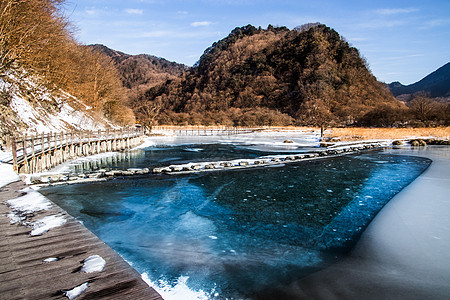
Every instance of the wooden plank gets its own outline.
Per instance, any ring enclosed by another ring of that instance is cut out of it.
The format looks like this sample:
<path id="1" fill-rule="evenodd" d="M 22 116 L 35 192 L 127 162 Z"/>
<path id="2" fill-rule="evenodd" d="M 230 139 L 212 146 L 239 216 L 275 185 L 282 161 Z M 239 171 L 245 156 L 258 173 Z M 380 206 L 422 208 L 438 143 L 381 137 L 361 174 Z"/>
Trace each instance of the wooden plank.
<path id="1" fill-rule="evenodd" d="M 56 205 L 46 211 L 35 213 L 33 220 L 50 215 L 63 215 L 67 221 L 64 225 L 54 228 L 40 236 L 29 236 L 30 228 L 10 223 L 7 215 L 10 210 L 7 205 L 1 204 L 0 210 L 0 294 L 2 299 L 67 299 L 63 292 L 89 281 L 89 286 L 85 294 L 76 299 L 162 299 L 159 294 L 145 283 L 137 272 L 133 269 L 115 252 L 77 221 Z M 102 272 L 86 273 L 79 272 L 84 259 L 95 254 L 100 255 L 106 262 L 105 268 Z M 18 190 L 26 186 L 21 182 L 16 182 L 0 189 L 0 203 L 19 196 Z M 58 261 L 48 263 L 42 262 L 48 257 L 59 257 Z"/>

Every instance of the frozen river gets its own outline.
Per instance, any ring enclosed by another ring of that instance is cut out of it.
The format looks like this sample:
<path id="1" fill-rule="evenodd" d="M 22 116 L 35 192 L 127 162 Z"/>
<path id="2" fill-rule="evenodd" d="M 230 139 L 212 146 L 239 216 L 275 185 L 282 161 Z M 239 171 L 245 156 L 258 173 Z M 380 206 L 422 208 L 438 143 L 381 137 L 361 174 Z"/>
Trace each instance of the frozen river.
<path id="1" fill-rule="evenodd" d="M 382 207 L 430 165 L 430 159 L 392 154 L 379 151 L 365 153 L 249 170 L 223 171 L 207 174 L 167 176 L 163 175 L 90 184 L 44 188 L 41 192 L 78 219 L 127 260 L 167 298 L 198 298 L 212 299 L 257 297 L 274 292 L 279 287 L 329 266 L 351 251 L 363 231 Z M 207 155 L 208 161 L 230 156 L 242 158 L 284 152 L 300 152 L 314 146 L 314 138 L 297 140 L 287 145 L 280 142 L 267 143 L 260 139 L 242 142 L 237 140 L 191 144 L 178 141 L 169 146 L 156 143 L 141 150 L 146 164 L 202 159 Z"/>

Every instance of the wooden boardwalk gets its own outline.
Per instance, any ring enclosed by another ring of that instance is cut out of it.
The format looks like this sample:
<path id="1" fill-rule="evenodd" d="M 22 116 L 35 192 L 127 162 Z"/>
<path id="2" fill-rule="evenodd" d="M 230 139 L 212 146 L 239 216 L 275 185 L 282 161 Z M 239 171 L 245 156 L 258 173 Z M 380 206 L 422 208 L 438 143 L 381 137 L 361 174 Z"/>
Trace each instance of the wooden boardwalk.
<path id="1" fill-rule="evenodd" d="M 55 166 L 73 158 L 113 151 L 119 151 L 128 149 L 141 143 L 145 132 L 141 129 L 124 128 L 119 130 L 109 130 L 93 132 L 85 132 L 79 131 L 59 133 L 50 133 L 33 136 L 24 135 L 22 136 L 12 136 L 9 142 L 12 154 L 12 160 L 10 161 L 13 165 L 14 169 L 17 173 L 29 173 L 42 172 L 50 169 Z"/>
<path id="2" fill-rule="evenodd" d="M 66 223 L 60 227 L 56 227 L 40 236 L 30 236 L 30 229 L 22 225 L 10 224 L 10 220 L 7 215 L 11 210 L 4 201 L 20 196 L 19 190 L 26 187 L 21 181 L 10 184 L 0 189 L 0 299 L 68 299 L 63 292 L 70 290 L 87 282 L 89 283 L 87 290 L 75 299 L 162 299 L 160 295 L 142 280 L 139 273 L 132 268 L 115 252 L 79 222 L 53 203 L 51 209 L 35 213 L 30 217 L 34 220 L 51 215 L 61 215 L 66 219 Z M 92 255 L 100 255 L 106 262 L 104 270 L 99 272 L 87 273 L 79 272 L 84 260 Z M 44 262 L 44 260 L 51 257 L 59 258 L 53 262 Z"/>

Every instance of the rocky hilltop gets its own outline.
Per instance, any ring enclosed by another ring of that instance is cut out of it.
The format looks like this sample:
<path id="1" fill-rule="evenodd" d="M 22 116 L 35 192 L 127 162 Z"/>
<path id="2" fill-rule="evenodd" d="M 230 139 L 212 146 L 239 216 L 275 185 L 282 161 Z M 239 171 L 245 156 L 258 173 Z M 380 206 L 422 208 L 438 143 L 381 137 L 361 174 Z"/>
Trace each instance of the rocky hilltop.
<path id="1" fill-rule="evenodd" d="M 226 37 L 205 50 L 199 61 L 188 72 L 175 74 L 163 83 L 142 91 L 131 100 L 139 119 L 151 122 L 178 124 L 219 124 L 252 126 L 257 125 L 284 125 L 291 124 L 320 125 L 324 123 L 347 124 L 354 124 L 366 114 L 380 106 L 398 107 L 402 106 L 392 95 L 389 90 L 372 75 L 360 53 L 333 29 L 321 24 L 309 24 L 290 30 L 285 27 L 277 27 L 269 26 L 266 30 L 249 25 L 235 29 Z"/>

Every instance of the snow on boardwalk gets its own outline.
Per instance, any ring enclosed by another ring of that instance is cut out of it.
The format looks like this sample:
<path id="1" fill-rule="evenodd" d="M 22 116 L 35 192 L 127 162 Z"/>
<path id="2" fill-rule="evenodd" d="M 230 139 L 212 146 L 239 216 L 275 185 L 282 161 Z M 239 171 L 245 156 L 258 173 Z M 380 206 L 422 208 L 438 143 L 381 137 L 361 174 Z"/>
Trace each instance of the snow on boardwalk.
<path id="1" fill-rule="evenodd" d="M 6 200 L 13 199 L 20 199 L 20 190 L 25 188 L 24 184 L 19 181 L 0 188 L 0 299 L 151 299 L 162 299 L 159 294 L 146 284 L 141 278 L 140 274 L 133 269 L 115 252 L 88 230 L 80 223 L 54 204 L 50 203 L 50 208 L 20 215 L 20 222 L 29 226 L 20 225 L 16 219 L 11 219 L 11 208 L 5 204 Z M 65 222 L 49 226 L 46 231 L 38 235 L 32 235 L 33 223 L 52 216 L 63 218 Z"/>

